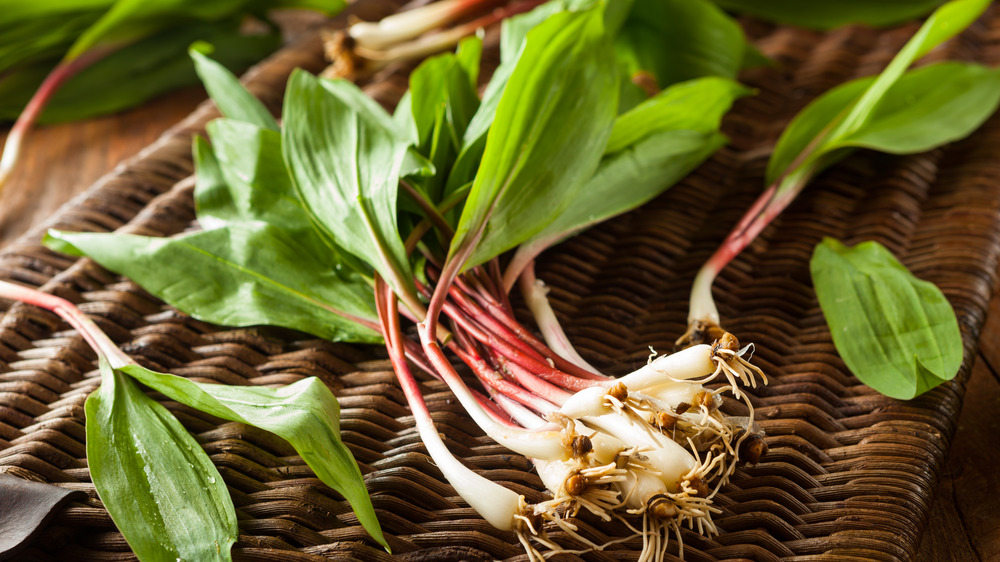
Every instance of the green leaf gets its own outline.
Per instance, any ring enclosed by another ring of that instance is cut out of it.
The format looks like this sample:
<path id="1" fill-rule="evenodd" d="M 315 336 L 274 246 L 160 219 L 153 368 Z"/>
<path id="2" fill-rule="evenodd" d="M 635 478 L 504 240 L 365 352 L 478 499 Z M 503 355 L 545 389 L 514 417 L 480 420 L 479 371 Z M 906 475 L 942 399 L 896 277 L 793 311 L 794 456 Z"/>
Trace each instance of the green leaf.
<path id="1" fill-rule="evenodd" d="M 452 135 L 459 143 L 471 118 L 478 108 L 479 100 L 475 88 L 463 62 L 455 54 L 446 53 L 424 60 L 410 76 L 410 99 L 411 109 L 418 132 L 418 145 L 422 154 L 429 155 L 428 142 L 434 128 L 435 117 L 440 106 L 444 108 L 448 126 L 452 129 Z"/>
<path id="2" fill-rule="evenodd" d="M 471 242 L 476 247 L 464 266 L 473 266 L 515 246 L 540 231 L 564 209 L 570 197 L 595 170 L 606 142 L 617 104 L 617 84 L 614 78 L 614 62 L 604 30 L 602 6 L 582 12 L 561 12 L 551 17 L 530 32 L 524 49 L 497 109 L 495 124 L 491 127 L 482 160 L 450 250 L 452 255 Z"/>
<path id="3" fill-rule="evenodd" d="M 0 6 L 0 13 L 4 13 L 4 19 L 0 24 L 0 73 L 12 67 L 23 68 L 28 65 L 41 63 L 50 68 L 55 66 L 75 38 L 100 17 L 101 10 L 87 10 L 77 11 L 70 9 L 59 10 L 52 14 L 42 14 L 25 20 L 9 19 L 9 6 Z M 37 2 L 18 2 L 25 5 L 40 4 Z"/>
<path id="4" fill-rule="evenodd" d="M 192 152 L 195 165 L 195 208 L 199 223 L 203 229 L 208 230 L 225 226 L 228 217 L 236 213 L 237 206 L 212 148 L 206 140 L 200 135 L 195 135 L 193 141 Z"/>
<path id="5" fill-rule="evenodd" d="M 414 123 L 417 129 L 417 150 L 430 159 L 435 169 L 443 172 L 429 176 L 418 185 L 432 202 L 438 203 L 442 198 L 447 176 L 461 148 L 463 135 L 479 105 L 479 98 L 467 69 L 473 62 L 478 69 L 478 61 L 462 61 L 455 54 L 447 53 L 426 60 L 411 74 L 409 99 Z"/>
<path id="6" fill-rule="evenodd" d="M 687 130 L 706 133 L 718 130 L 723 117 L 737 98 L 750 94 L 751 90 L 731 79 L 719 77 L 707 77 L 673 85 L 620 116 L 615 120 L 611 135 L 605 148 L 605 154 L 611 154 L 623 149 L 654 133 L 672 130 Z"/>
<path id="7" fill-rule="evenodd" d="M 693 170 L 727 141 L 725 136 L 717 132 L 706 133 L 687 130 L 674 130 L 653 134 L 612 155 L 605 157 L 597 171 L 569 206 L 542 231 L 520 245 L 511 263 L 518 272 L 526 263 L 551 246 L 588 228 L 644 204 L 670 187 Z"/>
<path id="8" fill-rule="evenodd" d="M 73 255 L 86 255 L 112 271 L 128 277 L 159 298 L 196 318 L 226 326 L 274 325 L 296 329 L 335 341 L 380 342 L 375 330 L 360 325 L 351 318 L 365 319 L 370 325 L 377 320 L 371 290 L 367 284 L 342 273 L 343 265 L 337 262 L 332 252 L 309 254 L 304 248 L 322 243 L 305 243 L 285 230 L 263 223 L 245 222 L 171 238 L 144 237 L 132 235 L 50 232 L 44 242 L 51 249 Z"/>
<path id="9" fill-rule="evenodd" d="M 70 14 L 86 12 L 93 13 L 100 13 L 106 11 L 116 0 L 51 0 L 28 2 L 21 0 L 0 0 L 0 13 L 4 13 L 3 25 L 19 25 L 40 19 L 53 17 L 57 18 L 66 16 Z"/>
<path id="10" fill-rule="evenodd" d="M 714 0 L 720 7 L 739 13 L 744 13 L 780 23 L 824 30 L 854 23 L 859 23 L 875 26 L 886 26 L 906 21 L 922 16 L 941 4 L 943 0 L 814 0 L 810 1 L 794 0 Z"/>
<path id="11" fill-rule="evenodd" d="M 178 87 L 198 83 L 198 79 L 187 53 L 188 46 L 200 38 L 215 45 L 214 55 L 220 63 L 233 70 L 242 70 L 272 52 L 281 44 L 279 34 L 245 35 L 240 32 L 237 19 L 209 24 L 194 25 L 161 33 L 114 52 L 70 78 L 49 101 L 40 121 L 46 123 L 79 119 L 118 111 L 138 104 L 154 96 Z M 0 81 L 0 119 L 15 120 L 57 61 L 14 69 Z"/>
<path id="12" fill-rule="evenodd" d="M 204 450 L 168 410 L 145 395 L 132 380 L 110 366 L 103 356 L 100 362 L 103 383 L 86 401 L 87 460 L 96 490 L 115 523 L 137 556 L 143 561 L 210 560 L 230 560 L 230 550 L 239 535 L 235 511 L 224 481 Z"/>
<path id="13" fill-rule="evenodd" d="M 1000 71 L 977 64 L 954 62 L 941 62 L 910 71 L 888 90 L 863 127 L 854 133 L 838 140 L 835 146 L 846 146 L 866 148 L 897 154 L 917 153 L 929 150 L 937 146 L 963 138 L 976 129 L 995 111 L 1000 100 Z"/>
<path id="14" fill-rule="evenodd" d="M 454 195 L 474 179 L 485 148 L 487 135 L 496 115 L 497 108 L 503 95 L 510 77 L 516 67 L 528 33 L 552 15 L 568 9 L 565 2 L 558 0 L 552 0 L 541 5 L 528 12 L 516 15 L 502 21 L 500 45 L 501 62 L 492 75 L 487 85 L 478 108 L 466 128 L 459 153 L 447 181 L 443 194 L 444 199 Z"/>
<path id="15" fill-rule="evenodd" d="M 414 294 L 413 277 L 396 223 L 396 199 L 401 169 L 409 147 L 407 136 L 384 110 L 363 94 L 354 84 L 344 81 L 321 81 L 303 71 L 295 71 L 290 79 L 283 112 L 282 149 L 297 192 L 306 206 L 310 216 L 336 243 L 359 259 L 370 263 L 398 294 Z"/>
<path id="16" fill-rule="evenodd" d="M 646 71 L 654 77 L 660 88 L 665 88 L 671 84 L 707 76 L 735 77 L 744 64 L 748 45 L 741 28 L 736 22 L 708 0 L 634 0 L 634 4 L 616 41 L 615 47 L 621 70 L 624 74 L 622 82 L 623 91 L 622 96 L 623 110 L 627 110 L 646 97 L 644 92 L 631 82 L 631 76 L 640 71 Z"/>
<path id="17" fill-rule="evenodd" d="M 359 468 L 349 449 L 342 443 L 339 423 L 340 415 L 339 404 L 328 388 L 317 378 L 311 377 L 277 389 L 262 387 L 244 387 L 195 383 L 181 377 L 153 372 L 136 365 L 129 365 L 122 370 L 146 385 L 179 402 L 220 418 L 250 425 L 269 431 L 288 441 L 320 479 L 347 499 L 362 525 L 377 541 L 388 549 Z"/>
<path id="18" fill-rule="evenodd" d="M 874 242 L 864 242 L 850 249 L 829 237 L 816 247 L 810 265 L 814 287 L 836 347 L 848 367 L 863 383 L 888 396 L 900 399 L 910 399 L 954 377 L 961 365 L 963 351 L 961 335 L 955 314 L 945 297 L 934 285 L 916 278 L 882 246 Z"/>
<path id="19" fill-rule="evenodd" d="M 195 21 L 217 21 L 241 13 L 248 0 L 116 0 L 107 12 L 78 38 L 66 54 L 65 60 L 71 60 L 96 47 L 108 46 L 115 47 L 128 44 L 171 27 L 177 27 L 184 23 Z"/>
<path id="20" fill-rule="evenodd" d="M 223 183 L 229 191 L 228 206 L 207 204 L 201 189 L 195 190 L 199 221 L 208 214 L 227 223 L 234 222 L 259 220 L 305 236 L 312 230 L 306 211 L 296 195 L 282 156 L 281 137 L 277 131 L 256 126 L 246 122 L 229 119 L 216 119 L 209 123 L 207 128 Z"/>
<path id="21" fill-rule="evenodd" d="M 645 203 L 686 175 L 726 141 L 725 137 L 718 132 L 722 117 L 736 99 L 750 93 L 749 89 L 732 80 L 718 77 L 708 77 L 674 85 L 616 119 L 602 160 L 597 170 L 580 192 L 554 221 L 518 249 L 518 253 L 534 255 L 566 237 Z"/>
<path id="22" fill-rule="evenodd" d="M 277 122 L 264 105 L 256 98 L 240 83 L 239 79 L 224 66 L 192 48 L 189 53 L 195 64 L 195 68 L 207 91 L 223 115 L 229 118 L 242 121 L 256 125 L 262 128 L 279 131 Z"/>
<path id="23" fill-rule="evenodd" d="M 945 78 L 967 80 L 976 75 L 983 77 L 986 73 L 951 63 L 934 70 L 921 69 L 904 75 L 907 67 L 930 50 L 965 29 L 989 4 L 989 0 L 952 0 L 934 12 L 879 76 L 848 83 L 828 92 L 815 101 L 796 117 L 779 140 L 768 166 L 769 184 L 784 175 L 813 175 L 843 155 L 843 147 L 869 146 L 902 154 L 912 147 L 932 147 L 966 135 L 988 115 L 981 107 L 962 107 L 962 101 L 992 100 L 988 87 L 969 93 L 958 87 L 939 88 L 930 80 Z M 919 95 L 929 95 L 933 89 L 933 103 L 942 107 L 933 108 L 927 103 L 913 103 Z M 928 125 L 912 123 L 916 119 L 927 120 Z M 906 139 L 912 134 L 920 134 L 918 139 Z M 796 187 L 787 182 L 782 190 Z M 957 119 L 954 124 L 944 123 L 948 119 Z M 939 135 L 934 126 L 943 125 Z M 992 112 L 993 106 L 986 104 L 986 110 Z"/>
<path id="24" fill-rule="evenodd" d="M 370 278 L 370 269 L 341 248 L 313 224 L 305 208 L 295 192 L 282 155 L 280 133 L 243 122 L 218 118 L 207 126 L 215 151 L 205 145 L 196 154 L 197 183 L 195 193 L 195 204 L 199 221 L 206 230 L 236 222 L 263 221 L 281 229 L 290 237 L 300 239 L 304 255 L 319 255 L 332 252 L 329 263 L 336 263 L 338 271 L 346 276 L 355 271 Z M 198 164 L 211 168 L 203 171 Z"/>

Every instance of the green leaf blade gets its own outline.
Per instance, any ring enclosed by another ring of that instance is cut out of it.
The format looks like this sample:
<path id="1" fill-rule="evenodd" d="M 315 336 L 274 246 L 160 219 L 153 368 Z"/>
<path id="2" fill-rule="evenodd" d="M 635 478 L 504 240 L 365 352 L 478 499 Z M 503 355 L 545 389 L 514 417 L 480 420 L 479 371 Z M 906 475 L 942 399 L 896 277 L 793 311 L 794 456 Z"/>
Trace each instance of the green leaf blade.
<path id="1" fill-rule="evenodd" d="M 982 65 L 956 62 L 942 62 L 915 69 L 909 72 L 888 90 L 864 127 L 856 132 L 837 141 L 835 147 L 846 146 L 872 149 L 895 154 L 908 154 L 922 152 L 965 137 L 980 126 L 1000 105 L 1000 72 Z"/>
<path id="2" fill-rule="evenodd" d="M 343 275 L 341 264 L 333 260 L 330 251 L 303 260 L 302 240 L 277 227 L 263 223 L 246 222 L 172 238 L 162 238 L 106 234 L 50 232 L 45 241 L 51 249 L 75 255 L 87 255 L 105 267 L 130 278 L 167 303 L 199 319 L 226 326 L 276 325 L 299 330 L 335 341 L 380 342 L 380 337 L 373 329 L 359 324 L 354 317 L 373 325 L 377 320 L 371 291 L 366 282 Z"/>
<path id="3" fill-rule="evenodd" d="M 178 401 L 220 418 L 248 424 L 271 432 L 287 440 L 322 481 L 342 494 L 348 500 L 363 526 L 373 538 L 388 549 L 359 468 L 350 451 L 341 440 L 339 423 L 340 415 L 339 404 L 328 388 L 317 378 L 311 377 L 281 388 L 245 387 L 195 383 L 181 377 L 153 372 L 133 364 L 122 369 L 141 382 Z"/>
<path id="4" fill-rule="evenodd" d="M 708 0 L 636 0 L 616 40 L 615 48 L 624 77 L 622 81 L 622 109 L 627 110 L 647 96 L 644 92 L 630 80 L 640 70 L 651 74 L 660 88 L 666 88 L 673 84 L 707 76 L 734 78 L 742 67 L 748 51 L 748 44 L 739 24 Z"/>
<path id="5" fill-rule="evenodd" d="M 804 2 L 800 0 L 713 0 L 716 4 L 732 12 L 751 14 L 761 18 L 788 25 L 793 25 L 822 30 L 826 30 L 845 25 L 859 23 L 874 26 L 886 26 L 910 20 L 926 14 L 942 3 L 943 0 L 848 0 Z"/>
<path id="6" fill-rule="evenodd" d="M 583 12 L 562 12 L 552 16 L 529 33 L 527 42 L 497 109 L 495 123 L 489 132 L 482 160 L 450 250 L 452 254 L 471 241 L 478 242 L 465 267 L 481 263 L 517 245 L 545 227 L 566 206 L 567 194 L 577 189 L 596 169 L 616 111 L 617 83 L 614 77 L 614 61 L 603 26 L 603 10 L 599 6 Z"/>
<path id="7" fill-rule="evenodd" d="M 305 205 L 311 219 L 338 245 L 360 260 L 366 261 L 383 276 L 398 294 L 414 294 L 413 277 L 396 221 L 398 183 L 403 163 L 409 149 L 408 137 L 384 110 L 363 94 L 354 84 L 344 81 L 322 81 L 303 71 L 296 71 L 290 80 L 285 100 L 282 148 L 296 191 Z"/>
<path id="8" fill-rule="evenodd" d="M 210 96 L 216 104 L 222 114 L 229 118 L 249 123 L 265 129 L 278 131 L 277 122 L 264 105 L 247 90 L 240 82 L 238 78 L 223 65 L 213 60 L 192 47 L 188 52 L 195 64 L 195 69 Z"/>
<path id="9" fill-rule="evenodd" d="M 832 239 L 826 239 L 816 247 L 810 266 L 817 297 L 829 325 L 835 346 L 849 368 L 863 383 L 888 396 L 900 399 L 910 399 L 956 375 L 962 361 L 963 349 L 961 335 L 954 312 L 944 296 L 934 285 L 916 278 L 883 247 L 871 241 L 849 248 Z"/>
<path id="10" fill-rule="evenodd" d="M 234 508 L 224 481 L 204 450 L 167 409 L 142 393 L 131 379 L 116 371 L 101 358 L 102 384 L 86 401 L 87 458 L 95 488 L 115 522 L 138 557 L 143 560 L 173 562 L 177 560 L 230 560 L 230 550 L 239 534 Z"/>

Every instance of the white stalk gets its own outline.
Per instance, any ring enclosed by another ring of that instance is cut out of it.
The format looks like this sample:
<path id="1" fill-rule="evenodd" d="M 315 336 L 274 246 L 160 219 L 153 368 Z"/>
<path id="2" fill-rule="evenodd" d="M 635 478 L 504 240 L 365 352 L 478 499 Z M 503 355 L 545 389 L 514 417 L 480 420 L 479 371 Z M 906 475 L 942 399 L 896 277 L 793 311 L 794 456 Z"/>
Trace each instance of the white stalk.
<path id="1" fill-rule="evenodd" d="M 688 322 L 689 327 L 699 323 L 716 326 L 720 325 L 721 320 L 712 292 L 713 283 L 716 276 L 716 270 L 709 268 L 703 268 L 696 276 L 692 286 Z"/>
<path id="2" fill-rule="evenodd" d="M 416 425 L 420 436 L 434 462 L 459 495 L 489 523 L 501 530 L 513 530 L 516 520 L 515 516 L 521 513 L 525 504 L 522 496 L 476 473 L 457 460 L 446 447 L 429 416 L 416 416 Z"/>
<path id="3" fill-rule="evenodd" d="M 678 489 L 677 482 L 682 476 L 688 473 L 697 465 L 697 461 L 688 450 L 660 433 L 655 433 L 637 425 L 632 421 L 619 414 L 609 414 L 601 416 L 588 417 L 581 420 L 588 426 L 596 428 L 630 445 L 638 446 L 638 452 L 633 455 L 633 460 L 655 473 L 672 492 Z"/>
<path id="4" fill-rule="evenodd" d="M 568 436 L 562 431 L 529 430 L 502 425 L 492 418 L 477 401 L 465 383 L 457 373 L 442 352 L 437 342 L 428 332 L 428 325 L 422 321 L 418 326 L 418 331 L 429 359 L 466 411 L 486 434 L 495 441 L 513 451 L 528 457 L 550 460 L 567 460 L 571 455 Z"/>
<path id="5" fill-rule="evenodd" d="M 463 0 L 442 0 L 415 9 L 401 12 L 388 16 L 377 22 L 359 22 L 350 26 L 347 33 L 361 46 L 373 49 L 384 49 L 398 43 L 412 39 L 452 21 L 461 14 Z"/>
<path id="6" fill-rule="evenodd" d="M 625 384 L 630 391 L 641 391 L 647 388 L 661 385 L 672 380 L 689 380 L 707 376 L 713 373 L 717 367 L 712 360 L 712 346 L 705 344 L 699 344 L 668 355 L 662 355 L 639 369 L 614 381 L 609 381 L 608 386 L 619 382 Z"/>

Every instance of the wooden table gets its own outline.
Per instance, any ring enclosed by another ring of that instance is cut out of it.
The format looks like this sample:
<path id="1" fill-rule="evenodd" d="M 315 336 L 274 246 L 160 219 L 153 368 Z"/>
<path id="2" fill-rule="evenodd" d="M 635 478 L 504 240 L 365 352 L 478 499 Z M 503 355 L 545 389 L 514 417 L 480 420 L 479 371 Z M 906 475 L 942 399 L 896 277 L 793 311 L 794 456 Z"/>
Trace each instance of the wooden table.
<path id="1" fill-rule="evenodd" d="M 958 427 L 944 472 L 937 488 L 933 511 L 918 554 L 918 560 L 941 561 L 1000 560 L 1000 470 L 1000 421 L 993 416 L 1000 414 L 1000 298 L 994 298 L 982 338 Z M 191 112 L 205 96 L 200 88 L 188 88 L 118 115 L 41 128 L 31 135 L 23 151 L 23 161 L 0 196 L 0 248 L 9 244 L 24 232 L 56 211 L 62 203 L 84 190 L 98 178 L 157 138 L 167 128 Z"/>

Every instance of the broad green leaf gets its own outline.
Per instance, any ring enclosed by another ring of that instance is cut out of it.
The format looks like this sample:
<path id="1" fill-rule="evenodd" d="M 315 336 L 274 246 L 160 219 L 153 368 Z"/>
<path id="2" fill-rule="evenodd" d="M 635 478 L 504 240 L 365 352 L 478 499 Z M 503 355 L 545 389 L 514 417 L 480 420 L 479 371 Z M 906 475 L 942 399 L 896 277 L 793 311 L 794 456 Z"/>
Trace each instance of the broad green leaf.
<path id="1" fill-rule="evenodd" d="M 222 114 L 229 118 L 253 124 L 263 128 L 278 131 L 278 125 L 274 118 L 264 105 L 247 90 L 240 82 L 238 78 L 223 65 L 211 59 L 192 47 L 189 53 L 195 64 L 195 69 L 209 94 Z"/>
<path id="2" fill-rule="evenodd" d="M 52 17 L 62 17 L 73 13 L 90 12 L 105 12 L 116 0 L 53 0 L 35 1 L 13 0 L 0 0 L 0 13 L 4 14 L 3 25 L 18 25 L 35 20 Z"/>
<path id="3" fill-rule="evenodd" d="M 673 85 L 645 101 L 616 119 L 604 153 L 611 154 L 623 149 L 654 133 L 672 130 L 687 130 L 705 133 L 719 130 L 722 116 L 728 111 L 735 99 L 750 94 L 751 90 L 731 79 L 720 77 L 706 77 Z"/>
<path id="4" fill-rule="evenodd" d="M 303 71 L 295 71 L 290 79 L 283 112 L 282 149 L 297 192 L 306 206 L 310 216 L 337 244 L 359 259 L 369 262 L 399 295 L 414 293 L 413 278 L 396 222 L 396 210 L 398 183 L 409 146 L 407 136 L 384 110 L 363 94 L 354 84 L 344 81 L 321 81 Z"/>
<path id="5" fill-rule="evenodd" d="M 274 33 L 262 35 L 245 35 L 239 32 L 239 20 L 228 20 L 211 24 L 194 25 L 161 33 L 114 52 L 69 79 L 50 100 L 41 118 L 40 122 L 54 122 L 78 119 L 109 113 L 133 106 L 154 96 L 178 87 L 199 82 L 187 53 L 188 46 L 199 38 L 215 45 L 214 55 L 219 62 L 231 69 L 243 70 L 280 46 L 280 36 Z M 41 64 L 13 72 L 0 81 L 0 119 L 16 119 L 56 62 Z"/>
<path id="6" fill-rule="evenodd" d="M 244 387 L 196 383 L 181 377 L 153 372 L 135 364 L 121 369 L 137 380 L 179 402 L 220 418 L 250 425 L 269 431 L 288 441 L 320 479 L 347 499 L 362 525 L 377 541 L 388 549 L 359 468 L 349 449 L 342 443 L 339 423 L 340 415 L 339 404 L 328 388 L 317 378 L 311 377 L 277 389 L 262 387 Z"/>
<path id="7" fill-rule="evenodd" d="M 942 0 L 813 0 L 809 1 L 795 0 L 712 0 L 720 6 L 737 13 L 743 13 L 784 24 L 794 25 L 823 30 L 854 23 L 859 23 L 875 26 L 885 26 L 913 19 L 927 14 L 942 2 Z"/>
<path id="8" fill-rule="evenodd" d="M 864 126 L 852 134 L 828 139 L 808 161 L 821 161 L 820 169 L 849 148 L 867 148 L 895 154 L 918 153 L 963 138 L 979 127 L 995 111 L 1000 100 L 1000 72 L 977 64 L 953 62 L 941 62 L 921 67 L 908 72 L 886 92 Z M 819 137 L 875 79 L 869 77 L 842 84 L 813 102 L 797 115 L 779 140 L 768 166 L 767 182 L 772 182 L 795 161 L 810 142 Z M 819 159 L 828 154 L 827 162 Z"/>
<path id="9" fill-rule="evenodd" d="M 461 148 L 462 139 L 467 127 L 479 104 L 479 99 L 467 67 L 474 62 L 478 67 L 478 61 L 462 61 L 455 54 L 447 53 L 424 61 L 410 76 L 410 104 L 414 123 L 417 129 L 417 150 L 431 161 L 435 169 L 443 172 L 428 176 L 419 185 L 431 202 L 438 203 L 442 198 L 442 193 L 447 177 L 446 171 L 450 170 Z"/>
<path id="10" fill-rule="evenodd" d="M 71 60 L 95 48 L 104 47 L 116 48 L 169 29 L 177 30 L 196 22 L 213 22 L 249 13 L 260 15 L 269 7 L 267 2 L 250 0 L 116 0 L 98 20 L 77 38 L 66 54 L 65 60 Z M 323 5 L 314 0 L 297 1 L 293 0 L 282 0 L 273 7 L 301 7 L 312 9 Z M 334 13 L 346 6 L 344 0 L 330 0 L 327 13 Z"/>
<path id="11" fill-rule="evenodd" d="M 624 149 L 604 158 L 593 177 L 585 185 L 577 198 L 550 224 L 541 232 L 519 246 L 509 266 L 519 273 L 527 263 L 549 247 L 590 227 L 644 204 L 670 187 L 693 170 L 728 140 L 719 132 L 701 132 L 686 130 L 674 130 L 653 134 Z"/>
<path id="12" fill-rule="evenodd" d="M 516 66 L 523 49 L 527 34 L 553 14 L 570 9 L 563 0 L 554 0 L 545 3 L 528 12 L 505 19 L 501 25 L 500 53 L 502 62 L 493 73 L 487 85 L 477 110 L 466 128 L 460 151 L 450 174 L 443 194 L 445 198 L 453 195 L 474 179 L 485 148 L 487 135 L 496 115 L 497 108 L 504 93 L 508 81 Z"/>
<path id="13" fill-rule="evenodd" d="M 236 213 L 238 208 L 212 148 L 206 140 L 199 135 L 194 135 L 192 151 L 195 167 L 195 208 L 199 223 L 204 230 L 209 230 L 225 226 L 228 218 Z"/>
<path id="14" fill-rule="evenodd" d="M 874 242 L 865 242 L 850 248 L 829 237 L 816 247 L 810 265 L 814 287 L 837 349 L 846 364 L 863 383 L 888 396 L 900 399 L 910 399 L 954 377 L 962 363 L 962 339 L 955 313 L 941 292 L 932 284 L 916 278 L 884 247 Z"/>
<path id="15" fill-rule="evenodd" d="M 483 42 L 481 38 L 477 36 L 470 36 L 461 40 L 456 50 L 456 55 L 459 64 L 464 70 L 469 79 L 470 87 L 475 91 L 477 90 L 480 70 L 483 47 Z"/>
<path id="16" fill-rule="evenodd" d="M 836 138 L 842 135 L 849 135 L 861 128 L 874 112 L 881 99 L 912 63 L 937 46 L 961 32 L 980 16 L 992 0 L 952 0 L 936 10 L 925 22 L 917 32 L 903 47 L 886 68 L 852 106 L 843 120 L 836 124 L 831 136 Z"/>
<path id="17" fill-rule="evenodd" d="M 43 63 L 50 68 L 55 66 L 75 37 L 92 24 L 100 15 L 100 11 L 85 11 L 79 12 L 68 11 L 49 15 L 41 16 L 23 21 L 7 20 L 0 22 L 0 73 L 12 67 L 23 67 L 37 63 Z M 38 4 L 34 2 L 24 2 L 24 4 Z M 7 14 L 0 8 L 6 19 Z"/>
<path id="18" fill-rule="evenodd" d="M 428 143 L 434 128 L 435 119 L 439 106 L 445 109 L 446 123 L 453 131 L 452 136 L 459 142 L 479 104 L 479 99 L 465 67 L 454 54 L 446 53 L 426 60 L 410 75 L 410 100 L 414 121 L 418 130 L 419 145 L 423 154 L 430 155 Z"/>
<path id="19" fill-rule="evenodd" d="M 819 143 L 829 132 L 831 127 L 846 110 L 874 81 L 874 77 L 865 77 L 848 82 L 835 87 L 814 100 L 793 118 L 780 137 L 768 162 L 766 181 L 769 185 L 778 179 L 781 174 L 789 172 L 794 164 L 798 168 L 802 163 L 800 157 L 813 143 Z M 818 154 L 813 159 L 817 159 L 822 155 Z"/>
<path id="20" fill-rule="evenodd" d="M 132 380 L 109 365 L 103 356 L 100 361 L 102 384 L 86 401 L 86 438 L 87 460 L 96 490 L 116 525 L 140 560 L 171 562 L 178 560 L 230 560 L 230 550 L 239 535 L 235 511 L 224 481 L 204 450 L 167 409 L 145 395 Z"/>
<path id="21" fill-rule="evenodd" d="M 106 268 L 128 277 L 159 298 L 196 318 L 226 326 L 276 325 L 295 329 L 336 341 L 379 342 L 380 338 L 375 331 L 348 318 L 358 318 L 372 325 L 377 320 L 371 289 L 367 284 L 340 271 L 343 266 L 330 251 L 311 253 L 305 248 L 322 246 L 322 242 L 305 242 L 287 231 L 265 223 L 249 221 L 172 238 L 161 238 L 112 234 L 50 232 L 44 241 L 50 248 L 67 254 L 89 256 Z"/>
<path id="22" fill-rule="evenodd" d="M 226 119 L 217 119 L 207 126 L 215 151 L 204 144 L 196 155 L 197 182 L 195 193 L 195 204 L 199 221 L 206 230 L 236 222 L 262 221 L 285 231 L 286 236 L 300 240 L 302 255 L 334 254 L 325 263 L 338 263 L 336 271 L 352 284 L 358 280 L 348 279 L 355 271 L 370 278 L 370 269 L 362 262 L 356 259 L 315 227 L 295 191 L 283 159 L 280 133 L 248 123 Z M 198 164 L 210 168 L 203 171 Z"/>
<path id="23" fill-rule="evenodd" d="M 489 132 L 483 158 L 467 201 L 450 251 L 452 255 L 471 242 L 476 245 L 465 267 L 481 263 L 515 246 L 540 231 L 564 209 L 570 197 L 595 170 L 608 137 L 617 104 L 617 85 L 614 75 L 614 61 L 603 23 L 603 8 L 599 6 L 583 12 L 561 12 L 551 17 L 528 33 L 528 38 L 516 68 L 511 75 L 497 110 L 495 123 Z"/>
<path id="24" fill-rule="evenodd" d="M 520 246 L 514 261 L 531 259 L 541 251 L 565 238 L 646 202 L 669 187 L 692 170 L 726 141 L 725 137 L 718 132 L 722 117 L 736 99 L 750 93 L 749 89 L 732 80 L 718 77 L 708 77 L 674 85 L 616 119 L 602 160 L 596 172 L 586 183 L 580 192 L 551 224 Z"/>
<path id="25" fill-rule="evenodd" d="M 864 126 L 854 133 L 838 140 L 836 146 L 862 147 L 897 154 L 922 152 L 946 143 L 963 138 L 976 129 L 995 111 L 1000 100 L 1000 71 L 977 64 L 954 62 L 941 62 L 910 71 L 888 90 Z"/>
<path id="26" fill-rule="evenodd" d="M 672 84 L 706 76 L 734 77 L 743 66 L 747 50 L 747 42 L 739 25 L 708 0 L 634 0 L 634 4 L 616 41 L 615 47 L 621 70 L 624 74 L 622 82 L 622 98 L 623 110 L 627 110 L 646 97 L 644 91 L 631 83 L 631 77 L 640 70 L 652 74 L 661 89 Z"/>
<path id="27" fill-rule="evenodd" d="M 196 202 L 199 220 L 207 214 L 228 222 L 259 220 L 289 231 L 296 235 L 307 236 L 313 229 L 304 207 L 297 197 L 282 156 L 281 135 L 277 131 L 230 119 L 216 119 L 208 124 L 207 128 L 219 169 L 229 193 L 229 206 L 209 206 L 202 196 L 202 190 L 196 190 Z M 315 249 L 306 245 L 307 250 Z"/>
<path id="28" fill-rule="evenodd" d="M 768 182 L 773 182 L 783 175 L 814 174 L 837 159 L 845 146 L 858 146 L 871 126 L 877 131 L 875 138 L 868 137 L 868 142 L 891 148 L 893 143 L 919 130 L 921 138 L 913 142 L 904 142 L 891 152 L 906 152 L 905 146 L 934 146 L 965 135 L 972 129 L 962 128 L 984 119 L 982 108 L 970 106 L 963 111 L 954 101 L 964 99 L 982 100 L 991 97 L 983 89 L 970 96 L 953 86 L 934 92 L 935 101 L 946 107 L 933 110 L 923 103 L 914 104 L 915 96 L 928 93 L 936 85 L 928 82 L 928 78 L 950 76 L 966 78 L 977 71 L 956 69 L 911 72 L 903 79 L 907 67 L 930 50 L 960 32 L 976 19 L 989 4 L 989 0 L 952 0 L 934 12 L 894 58 L 883 72 L 876 77 L 852 82 L 834 89 L 820 97 L 795 118 L 779 141 L 768 167 Z M 948 126 L 938 135 L 919 124 L 910 123 L 911 118 L 932 119 L 937 123 L 950 117 L 959 119 L 954 125 Z M 910 104 L 915 106 L 913 113 L 908 115 L 906 109 Z M 889 129 L 897 127 L 901 134 L 894 134 Z M 782 189 L 794 189 L 793 185 L 787 183 Z M 879 110 L 884 103 L 886 110 Z"/>

